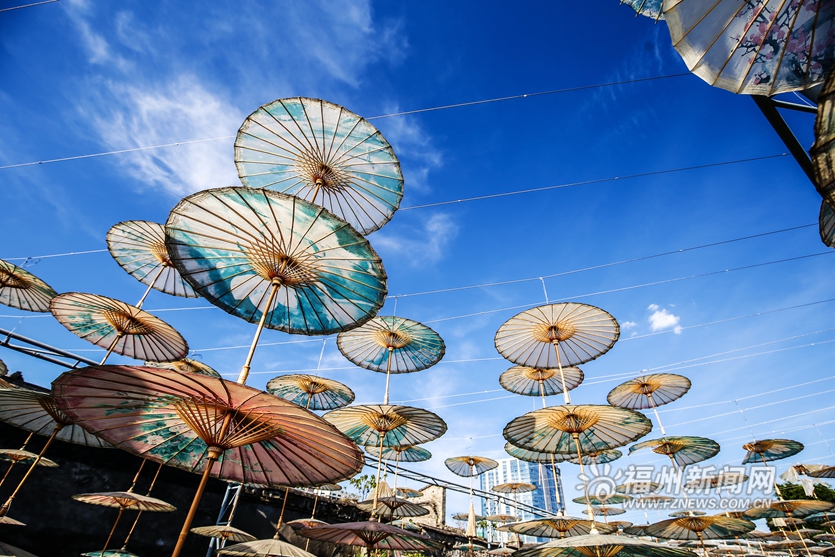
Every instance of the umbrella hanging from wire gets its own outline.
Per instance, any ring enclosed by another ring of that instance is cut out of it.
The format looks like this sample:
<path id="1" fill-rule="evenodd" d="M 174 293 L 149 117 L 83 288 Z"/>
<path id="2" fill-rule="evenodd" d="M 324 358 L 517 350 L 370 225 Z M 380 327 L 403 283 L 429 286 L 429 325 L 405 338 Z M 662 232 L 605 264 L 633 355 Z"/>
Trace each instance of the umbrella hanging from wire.
<path id="1" fill-rule="evenodd" d="M 835 31 L 835 6 L 831 2 L 766 0 L 743 2 L 729 0 L 701 3 L 696 0 L 668 0 L 664 5 L 664 16 L 667 22 L 673 45 L 682 57 L 689 70 L 711 85 L 736 93 L 773 96 L 779 93 L 806 90 L 825 80 L 835 60 L 831 44 Z"/>
<path id="2" fill-rule="evenodd" d="M 341 106 L 319 99 L 298 97 L 280 99 L 262 106 L 246 118 L 238 132 L 235 144 L 235 161 L 240 179 L 245 186 L 269 189 L 292 195 L 322 206 L 366 235 L 378 229 L 388 222 L 398 208 L 403 194 L 403 179 L 399 162 L 390 145 L 376 128 L 366 120 Z"/>
<path id="3" fill-rule="evenodd" d="M 620 331 L 617 321 L 608 313 L 597 307 L 576 303 L 561 303 L 541 306 L 524 311 L 505 322 L 498 330 L 494 338 L 496 348 L 503 357 L 518 365 L 542 369 L 558 369 L 565 403 L 571 404 L 563 366 L 575 366 L 595 359 L 608 351 L 618 339 Z"/>
<path id="4" fill-rule="evenodd" d="M 583 465 L 590 465 L 594 466 L 611 462 L 617 460 L 623 456 L 623 454 L 620 450 L 614 449 L 607 449 L 605 450 L 585 452 L 580 458 L 576 455 L 567 455 L 566 461 L 567 461 L 573 464 L 578 464 L 582 461 Z"/>
<path id="5" fill-rule="evenodd" d="M 321 541 L 355 546 L 366 547 L 370 556 L 374 550 L 405 551 L 415 551 L 436 550 L 441 548 L 438 543 L 432 541 L 426 536 L 375 521 L 347 523 L 304 529 L 297 532 L 302 536 Z"/>
<path id="6" fill-rule="evenodd" d="M 152 288 L 167 294 L 180 297 L 193 298 L 199 296 L 192 287 L 184 281 L 171 262 L 165 244 L 165 230 L 161 224 L 149 221 L 133 220 L 121 222 L 111 227 L 106 236 L 108 250 L 116 262 L 130 275 L 148 287 L 144 294 L 136 306 L 141 307 Z"/>
<path id="7" fill-rule="evenodd" d="M 786 439 L 767 439 L 763 440 L 756 440 L 750 443 L 747 443 L 742 446 L 747 452 L 742 462 L 743 465 L 754 462 L 761 462 L 768 468 L 767 462 L 779 460 L 796 455 L 804 449 L 804 445 L 797 441 Z M 777 494 L 782 497 L 780 490 L 775 478 L 774 488 Z"/>
<path id="8" fill-rule="evenodd" d="M 38 458 L 38 454 L 26 451 L 26 447 L 33 437 L 34 432 L 30 432 L 23 445 L 20 449 L 0 449 L 0 459 L 10 463 L 5 473 L 0 481 L 0 487 L 4 483 L 10 473 L 16 464 L 31 464 Z M 47 458 L 41 457 L 36 465 L 46 467 L 58 467 L 57 463 Z"/>
<path id="9" fill-rule="evenodd" d="M 258 538 L 240 529 L 227 525 L 212 525 L 208 526 L 191 528 L 191 533 L 202 536 L 233 542 L 244 542 L 253 541 Z"/>
<path id="10" fill-rule="evenodd" d="M 706 551 L 704 540 L 725 539 L 739 536 L 755 529 L 755 523 L 745 519 L 720 516 L 688 516 L 666 520 L 652 524 L 644 528 L 644 534 L 648 536 L 667 539 L 686 540 L 699 540 L 703 551 Z"/>
<path id="11" fill-rule="evenodd" d="M 94 294 L 78 293 L 65 293 L 55 297 L 50 305 L 53 316 L 71 332 L 83 339 L 107 350 L 102 363 L 114 352 L 137 360 L 170 361 L 182 359 L 188 354 L 188 345 L 181 335 L 164 321 L 136 307 L 111 298 Z"/>
<path id="12" fill-rule="evenodd" d="M 667 435 L 657 410 L 657 406 L 664 405 L 676 400 L 685 394 L 692 387 L 689 379 L 680 375 L 665 373 L 640 376 L 617 386 L 606 396 L 609 404 L 635 410 L 652 409 L 661 430 L 662 435 Z"/>
<path id="13" fill-rule="evenodd" d="M 161 362 L 145 361 L 144 364 L 147 367 L 167 369 L 182 372 L 196 373 L 219 378 L 221 377 L 220 373 L 215 370 L 206 364 L 194 359 L 188 358 L 184 358 L 179 360 L 175 360 L 170 362 Z"/>
<path id="14" fill-rule="evenodd" d="M 567 461 L 571 459 L 571 455 L 561 454 L 555 454 L 546 452 L 534 451 L 517 446 L 507 441 L 504 448 L 508 455 L 523 461 L 544 464 L 550 463 L 553 458 L 557 463 Z"/>
<path id="15" fill-rule="evenodd" d="M 0 259 L 0 304 L 27 311 L 38 312 L 48 312 L 50 302 L 58 293 L 40 279 L 22 268 Z"/>
<path id="16" fill-rule="evenodd" d="M 565 385 L 568 390 L 572 390 L 581 384 L 584 378 L 584 374 L 580 368 L 570 366 L 562 368 L 562 376 L 559 369 L 540 369 L 523 366 L 514 366 L 501 374 L 499 378 L 500 385 L 508 391 L 526 396 L 540 396 L 545 407 L 545 397 L 562 393 L 563 385 L 562 378 L 565 377 Z"/>
<path id="17" fill-rule="evenodd" d="M 615 486 L 615 492 L 631 495 L 646 495 L 655 493 L 662 488 L 662 484 L 649 481 L 637 481 L 633 482 L 629 482 Z"/>
<path id="18" fill-rule="evenodd" d="M 363 368 L 378 372 L 386 373 L 386 384 L 384 404 L 388 404 L 389 396 L 389 380 L 391 374 L 411 373 L 427 369 L 435 365 L 442 359 L 445 352 L 445 344 L 439 335 L 432 329 L 416 321 L 396 316 L 377 316 L 363 325 L 352 330 L 340 333 L 337 338 L 337 345 L 341 353 L 353 363 Z"/>
<path id="19" fill-rule="evenodd" d="M 589 535 L 575 536 L 551 541 L 516 553 L 516 557 L 612 557 L 616 556 L 621 557 L 695 557 L 695 554 L 685 549 L 675 548 L 665 545 L 643 540 L 632 539 L 626 536 L 601 535 L 593 532 Z"/>
<path id="20" fill-rule="evenodd" d="M 314 414 L 291 403 L 244 385 L 202 375 L 182 373 L 167 370 L 124 366 L 94 366 L 62 374 L 52 385 L 60 408 L 77 423 L 132 454 L 197 473 L 202 473 L 202 477 L 172 557 L 179 555 L 209 476 L 247 484 L 265 486 L 292 485 L 313 485 L 344 480 L 356 474 L 363 467 L 360 450 L 332 426 Z"/>
<path id="21" fill-rule="evenodd" d="M 498 462 L 490 458 L 471 455 L 446 458 L 444 462 L 445 466 L 454 474 L 463 477 L 469 478 L 469 510 L 467 535 L 471 542 L 476 536 L 475 529 L 475 518 L 473 498 L 473 478 L 498 467 Z M 469 532 L 472 528 L 472 534 Z"/>
<path id="22" fill-rule="evenodd" d="M 817 98 L 817 114 L 814 127 L 815 142 L 810 151 L 812 166 L 814 173 L 814 184 L 823 201 L 820 211 L 819 220 L 821 239 L 832 248 L 832 244 L 826 241 L 831 238 L 835 208 L 835 161 L 833 149 L 835 148 L 835 96 L 835 79 L 830 76 L 826 80 Z"/>
<path id="23" fill-rule="evenodd" d="M 642 15 L 651 18 L 657 22 L 664 19 L 663 12 L 662 0 L 621 0 L 621 3 L 631 7 L 636 13 L 636 15 Z"/>
<path id="24" fill-rule="evenodd" d="M 166 223 L 166 245 L 173 264 L 187 282 L 208 301 L 233 315 L 258 325 L 248 354 L 238 379 L 238 383 L 245 383 L 262 328 L 276 329 L 293 334 L 320 335 L 336 333 L 356 327 L 371 319 L 382 306 L 387 292 L 386 277 L 381 260 L 368 242 L 348 224 L 321 208 L 294 197 L 270 191 L 239 187 L 205 190 L 184 198 L 171 212 Z"/>
<path id="25" fill-rule="evenodd" d="M 629 447 L 629 454 L 645 448 L 650 448 L 654 453 L 667 455 L 676 467 L 682 468 L 708 459 L 717 455 L 720 449 L 719 444 L 708 438 L 692 436 L 670 436 L 638 443 Z"/>
<path id="26" fill-rule="evenodd" d="M 599 533 L 608 534 L 616 532 L 616 528 L 611 525 L 600 522 L 590 521 L 588 519 L 562 515 L 558 516 L 529 520 L 501 526 L 499 530 L 512 532 L 517 534 L 535 537 L 559 538 L 574 536 L 587 535 L 594 527 Z"/>
<path id="27" fill-rule="evenodd" d="M 352 390 L 342 383 L 329 379 L 307 374 L 290 374 L 276 377 L 267 382 L 266 389 L 270 394 L 292 402 L 310 410 L 330 410 L 346 406 L 355 400 L 355 396 Z"/>

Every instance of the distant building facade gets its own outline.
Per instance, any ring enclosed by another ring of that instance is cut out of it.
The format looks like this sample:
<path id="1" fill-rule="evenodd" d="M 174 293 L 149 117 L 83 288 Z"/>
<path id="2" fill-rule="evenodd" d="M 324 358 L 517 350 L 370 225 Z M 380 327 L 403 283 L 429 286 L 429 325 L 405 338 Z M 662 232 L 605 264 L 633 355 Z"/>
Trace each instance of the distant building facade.
<path id="1" fill-rule="evenodd" d="M 498 460 L 499 466 L 479 476 L 481 489 L 490 492 L 494 486 L 511 482 L 520 482 L 533 484 L 537 487 L 536 491 L 517 495 L 519 502 L 553 513 L 564 510 L 564 498 L 559 469 L 557 467 L 555 478 L 552 466 L 526 462 L 513 458 Z M 507 499 L 511 502 L 498 502 L 494 500 L 482 500 L 481 515 L 486 516 L 501 514 L 515 515 L 516 511 L 514 507 L 512 496 L 508 495 Z M 519 520 L 526 520 L 536 518 L 533 514 L 520 509 L 519 514 Z M 531 543 L 548 540 L 526 536 L 522 536 L 522 541 Z"/>

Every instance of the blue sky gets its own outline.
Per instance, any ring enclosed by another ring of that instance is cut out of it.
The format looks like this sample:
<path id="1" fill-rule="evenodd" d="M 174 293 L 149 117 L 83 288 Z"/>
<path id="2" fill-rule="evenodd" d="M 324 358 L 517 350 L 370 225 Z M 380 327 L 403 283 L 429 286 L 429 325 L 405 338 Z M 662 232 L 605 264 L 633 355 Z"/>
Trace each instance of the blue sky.
<path id="1" fill-rule="evenodd" d="M 739 464 L 752 437 L 790 436 L 808 447 L 799 457 L 778 463 L 834 462 L 835 427 L 830 402 L 835 381 L 831 282 L 835 261 L 817 234 L 819 197 L 770 127 L 750 99 L 713 88 L 690 75 L 670 45 L 665 23 L 655 24 L 616 2 L 566 4 L 477 2 L 370 3 L 360 0 L 337 2 L 62 2 L 0 14 L 0 166 L 199 139 L 226 138 L 132 153 L 0 170 L 0 198 L 6 232 L 0 239 L 0 259 L 103 249 L 106 231 L 117 222 L 136 218 L 162 222 L 183 194 L 237 183 L 231 140 L 244 118 L 262 104 L 287 96 L 321 97 L 367 117 L 486 99 L 663 76 L 673 77 L 373 120 L 400 156 L 406 180 L 403 207 L 388 225 L 368 237 L 384 261 L 397 314 L 429 324 L 447 341 L 445 361 L 428 371 L 392 378 L 392 400 L 432 409 L 449 422 L 448 434 L 427 446 L 436 457 L 412 468 L 453 480 L 442 460 L 465 452 L 503 458 L 501 430 L 509 420 L 536 407 L 538 401 L 501 391 L 497 376 L 510 366 L 493 348 L 494 331 L 516 312 L 545 301 L 542 276 L 549 301 L 568 298 L 606 308 L 622 324 L 622 339 L 606 356 L 583 366 L 587 381 L 571 394 L 575 403 L 601 404 L 610 389 L 644 370 L 679 372 L 691 378 L 694 388 L 662 411 L 668 434 L 712 436 L 724 447 L 710 465 Z M 330 338 L 305 338 L 265 331 L 249 383 L 259 388 L 279 372 L 316 369 L 321 354 L 322 374 L 351 385 L 359 402 L 380 402 L 385 376 L 351 367 Z M 177 299 L 153 292 L 144 306 L 180 330 L 200 358 L 233 379 L 255 328 L 197 300 Z M 144 290 L 104 252 L 30 260 L 26 266 L 60 291 L 93 291 L 134 303 Z M 2 308 L 1 326 L 94 358 L 102 352 L 74 337 L 52 319 Z M 0 357 L 29 380 L 46 386 L 62 370 L 4 349 Z M 582 272 L 551 275 L 794 227 L 791 231 Z M 588 184 L 477 201 L 418 207 L 458 199 L 596 180 Z M 790 116 L 803 145 L 812 145 L 812 116 Z M 614 180 L 618 177 L 771 156 L 764 160 Z M 575 466 L 562 465 L 568 500 L 578 495 Z M 640 453 L 614 463 L 614 468 L 659 461 Z M 412 294 L 516 280 L 531 280 L 417 296 Z M 449 512 L 465 511 L 466 498 L 450 495 Z M 392 297 L 381 314 L 396 311 Z M 624 518 L 643 523 L 638 511 Z"/>

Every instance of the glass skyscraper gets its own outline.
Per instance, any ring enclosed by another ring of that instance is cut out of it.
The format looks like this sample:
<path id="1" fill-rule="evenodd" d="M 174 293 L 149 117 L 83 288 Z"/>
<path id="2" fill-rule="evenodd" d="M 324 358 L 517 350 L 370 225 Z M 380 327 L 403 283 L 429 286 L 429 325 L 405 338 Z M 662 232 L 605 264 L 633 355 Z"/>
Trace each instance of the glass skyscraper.
<path id="1" fill-rule="evenodd" d="M 490 492 L 494 486 L 511 482 L 520 482 L 533 484 L 538 488 L 534 491 L 517 495 L 519 502 L 536 507 L 550 513 L 556 513 L 564 509 L 564 496 L 558 468 L 556 479 L 551 465 L 542 465 L 527 462 L 512 458 L 498 460 L 499 466 L 479 476 L 481 489 Z M 481 515 L 486 516 L 501 514 L 515 515 L 516 511 L 512 501 L 513 497 L 508 495 L 509 502 L 498 502 L 494 500 L 482 500 Z M 520 509 L 518 520 L 526 520 L 536 518 L 533 514 Z M 527 536 L 522 536 L 524 542 L 548 541 Z"/>

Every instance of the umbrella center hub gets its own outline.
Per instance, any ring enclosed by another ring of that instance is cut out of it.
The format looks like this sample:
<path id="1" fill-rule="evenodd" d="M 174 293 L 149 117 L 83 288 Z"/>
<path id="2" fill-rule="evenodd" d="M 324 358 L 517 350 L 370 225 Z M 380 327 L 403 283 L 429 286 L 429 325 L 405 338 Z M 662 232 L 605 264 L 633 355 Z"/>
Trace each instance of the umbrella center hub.
<path id="1" fill-rule="evenodd" d="M 158 261 L 165 266 L 171 266 L 169 255 L 164 242 L 160 241 L 154 241 L 150 246 L 150 251 L 153 257 Z"/>
<path id="2" fill-rule="evenodd" d="M 574 547 L 575 550 L 587 557 L 612 557 L 620 552 L 624 546 L 618 545 L 600 545 L 598 546 L 586 546 Z"/>
<path id="3" fill-rule="evenodd" d="M 653 447 L 653 452 L 659 454 L 672 455 L 680 451 L 685 447 L 681 444 L 669 441 L 665 441 L 660 443 L 654 448 Z"/>
<path id="4" fill-rule="evenodd" d="M 549 343 L 561 342 L 570 339 L 576 332 L 576 327 L 573 323 L 565 321 L 549 324 L 540 324 L 535 327 L 533 332 L 533 336 L 538 342 Z"/>
<path id="5" fill-rule="evenodd" d="M 308 394 L 319 394 L 329 390 L 329 386 L 323 382 L 318 380 L 309 378 L 306 378 L 300 381 L 300 385 L 304 391 Z"/>
<path id="6" fill-rule="evenodd" d="M 532 380 L 541 382 L 546 381 L 554 376 L 557 372 L 553 369 L 544 369 L 526 368 L 523 373 L 526 378 Z"/>
<path id="7" fill-rule="evenodd" d="M 109 309 L 103 311 L 103 315 L 106 321 L 120 333 L 132 335 L 147 335 L 154 332 L 152 328 L 139 319 L 123 311 Z"/>
<path id="8" fill-rule="evenodd" d="M 645 395 L 650 395 L 658 389 L 659 385 L 653 382 L 643 382 L 636 385 L 634 390 L 637 393 Z"/>
<path id="9" fill-rule="evenodd" d="M 320 154 L 305 151 L 299 154 L 296 160 L 295 165 L 296 171 L 298 175 L 305 178 L 309 186 L 315 189 L 334 190 L 344 189 L 349 183 L 348 177 L 345 171 L 339 167 L 330 165 L 323 160 Z"/>
<path id="10" fill-rule="evenodd" d="M 360 420 L 366 425 L 378 432 L 385 433 L 393 430 L 406 424 L 409 420 L 393 411 L 389 411 L 385 413 L 367 413 L 360 416 Z"/>
<path id="11" fill-rule="evenodd" d="M 583 432 L 594 426 L 599 420 L 597 413 L 578 410 L 574 411 L 556 414 L 549 416 L 549 421 L 551 426 L 561 431 L 574 434 Z"/>
<path id="12" fill-rule="evenodd" d="M 19 289 L 28 289 L 32 284 L 26 279 L 13 273 L 0 269 L 0 287 L 3 287 Z"/>
<path id="13" fill-rule="evenodd" d="M 55 400 L 50 396 L 44 396 L 38 399 L 38 403 L 57 424 L 65 427 L 73 424 L 72 420 L 62 411 L 58 407 Z"/>
<path id="14" fill-rule="evenodd" d="M 269 415 L 250 412 L 244 413 L 216 401 L 209 401 L 194 399 L 180 399 L 173 405 L 180 418 L 211 448 L 219 448 L 225 450 L 267 440 L 284 433 L 284 429 L 278 424 L 273 421 Z"/>
<path id="15" fill-rule="evenodd" d="M 247 258 L 254 272 L 267 281 L 290 287 L 317 282 L 318 274 L 313 266 L 307 261 L 279 251 L 273 246 L 264 245 L 259 242 L 250 246 L 246 251 Z"/>
<path id="16" fill-rule="evenodd" d="M 399 349 L 403 348 L 411 343 L 412 339 L 411 336 L 401 331 L 380 331 L 378 330 L 373 333 L 374 342 L 384 348 Z"/>

